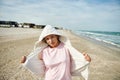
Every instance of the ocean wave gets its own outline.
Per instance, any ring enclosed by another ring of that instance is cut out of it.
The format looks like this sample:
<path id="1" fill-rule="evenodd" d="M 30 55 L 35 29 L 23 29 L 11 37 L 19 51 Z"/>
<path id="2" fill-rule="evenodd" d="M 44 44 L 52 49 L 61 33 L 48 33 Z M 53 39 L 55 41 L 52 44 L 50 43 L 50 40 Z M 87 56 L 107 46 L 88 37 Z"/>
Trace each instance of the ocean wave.
<path id="1" fill-rule="evenodd" d="M 86 36 L 90 38 L 94 39 L 98 41 L 110 44 L 115 46 L 120 47 L 120 32 L 107 32 L 103 31 L 105 32 L 101 31 L 79 31 L 79 30 L 75 32 L 79 35 L 81 35 Z M 113 34 L 112 35 L 112 33 L 113 33 Z"/>

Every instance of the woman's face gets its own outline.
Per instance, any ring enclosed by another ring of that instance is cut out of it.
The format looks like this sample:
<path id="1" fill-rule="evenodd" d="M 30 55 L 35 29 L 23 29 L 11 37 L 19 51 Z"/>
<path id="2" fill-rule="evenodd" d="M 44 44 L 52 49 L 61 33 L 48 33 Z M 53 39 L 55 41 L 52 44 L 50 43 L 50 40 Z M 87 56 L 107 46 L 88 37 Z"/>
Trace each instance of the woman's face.
<path id="1" fill-rule="evenodd" d="M 49 35 L 44 38 L 46 42 L 49 46 L 53 48 L 58 46 L 59 44 L 59 36 L 51 34 L 52 35 Z"/>

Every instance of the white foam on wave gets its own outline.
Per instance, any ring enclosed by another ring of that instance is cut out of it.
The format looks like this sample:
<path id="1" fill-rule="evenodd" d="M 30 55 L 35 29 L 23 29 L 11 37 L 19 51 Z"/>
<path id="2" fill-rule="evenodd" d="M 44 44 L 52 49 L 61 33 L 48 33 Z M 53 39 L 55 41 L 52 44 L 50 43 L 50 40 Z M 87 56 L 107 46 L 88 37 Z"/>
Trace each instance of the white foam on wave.
<path id="1" fill-rule="evenodd" d="M 120 45 L 116 43 L 116 40 L 119 44 L 120 42 L 119 43 L 120 37 L 119 36 L 111 35 L 104 34 L 91 32 L 81 31 L 76 33 L 78 33 L 78 34 L 89 37 L 89 38 L 102 42 L 113 45 L 119 47 L 120 47 Z"/>

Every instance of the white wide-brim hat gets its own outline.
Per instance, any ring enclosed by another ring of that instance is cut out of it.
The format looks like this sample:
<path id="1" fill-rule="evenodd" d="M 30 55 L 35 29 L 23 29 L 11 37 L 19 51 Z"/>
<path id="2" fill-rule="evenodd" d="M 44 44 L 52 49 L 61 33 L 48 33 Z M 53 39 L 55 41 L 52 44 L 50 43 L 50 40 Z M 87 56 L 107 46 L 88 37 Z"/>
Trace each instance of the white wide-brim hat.
<path id="1" fill-rule="evenodd" d="M 65 35 L 64 33 L 64 35 L 57 30 L 52 26 L 50 25 L 46 25 L 42 32 L 41 33 L 39 37 L 38 41 L 36 41 L 34 48 L 34 49 L 38 47 L 44 47 L 48 45 L 48 44 L 43 41 L 43 39 L 47 36 L 52 34 L 57 35 L 59 36 L 59 40 L 64 43 L 68 45 L 71 45 L 70 41 Z"/>

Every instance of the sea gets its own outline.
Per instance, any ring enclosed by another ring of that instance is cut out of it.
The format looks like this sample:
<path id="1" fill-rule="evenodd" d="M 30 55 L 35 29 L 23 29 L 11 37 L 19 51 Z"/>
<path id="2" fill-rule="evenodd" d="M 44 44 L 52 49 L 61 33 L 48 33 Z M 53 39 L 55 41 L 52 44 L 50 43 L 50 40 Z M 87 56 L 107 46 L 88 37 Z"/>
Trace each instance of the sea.
<path id="1" fill-rule="evenodd" d="M 120 48 L 120 32 L 104 31 L 95 31 L 81 30 L 74 30 L 74 32 L 78 35 L 85 36 L 92 39 L 102 42 L 112 45 L 116 46 Z"/>

